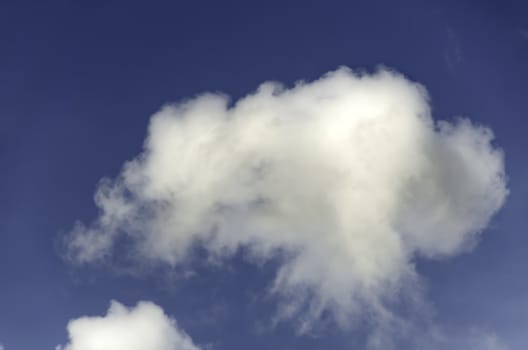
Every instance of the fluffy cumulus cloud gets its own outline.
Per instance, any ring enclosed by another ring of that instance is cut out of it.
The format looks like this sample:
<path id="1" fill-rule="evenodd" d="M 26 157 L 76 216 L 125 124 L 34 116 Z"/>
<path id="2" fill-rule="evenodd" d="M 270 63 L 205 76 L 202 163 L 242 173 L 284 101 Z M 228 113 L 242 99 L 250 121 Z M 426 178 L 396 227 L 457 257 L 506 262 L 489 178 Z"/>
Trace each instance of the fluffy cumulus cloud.
<path id="1" fill-rule="evenodd" d="M 199 350 L 188 335 L 178 328 L 174 320 L 164 314 L 163 310 L 158 306 L 149 302 L 139 302 L 136 307 L 130 309 L 113 300 L 106 315 L 102 317 L 83 317 L 70 321 L 68 325 L 69 341 L 67 345 L 58 345 L 55 350 L 146 350 Z"/>
<path id="2" fill-rule="evenodd" d="M 107 259 L 126 246 L 129 257 L 176 266 L 188 262 L 198 246 L 215 259 L 226 259 L 242 248 L 252 259 L 277 261 L 279 267 L 269 289 L 285 301 L 279 316 L 299 320 L 307 327 L 325 313 L 342 325 L 361 318 L 391 319 L 391 298 L 405 293 L 417 278 L 413 263 L 415 258 L 444 258 L 471 248 L 493 215 L 502 205 L 507 194 L 502 153 L 492 143 L 493 131 L 463 118 L 452 122 L 433 120 L 425 88 L 392 71 L 381 70 L 374 74 L 359 74 L 343 67 L 312 82 L 301 82 L 290 88 L 272 82 L 264 83 L 253 93 L 232 103 L 222 94 L 208 94 L 163 108 L 152 117 L 142 154 L 125 163 L 118 177 L 100 181 L 95 197 L 100 214 L 90 225 L 78 223 L 67 237 L 69 257 L 81 263 Z"/>

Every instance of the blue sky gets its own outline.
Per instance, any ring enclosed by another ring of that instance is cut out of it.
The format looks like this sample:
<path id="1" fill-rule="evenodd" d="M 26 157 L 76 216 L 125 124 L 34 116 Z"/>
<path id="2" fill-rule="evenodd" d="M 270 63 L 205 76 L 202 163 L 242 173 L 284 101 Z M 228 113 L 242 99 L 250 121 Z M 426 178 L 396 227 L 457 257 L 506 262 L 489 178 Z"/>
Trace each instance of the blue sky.
<path id="1" fill-rule="evenodd" d="M 431 101 L 410 92 L 409 103 L 429 103 L 433 120 L 455 121 L 457 117 L 467 117 L 476 125 L 486 125 L 495 135 L 490 147 L 503 149 L 508 194 L 503 204 L 487 209 L 485 229 L 475 226 L 465 231 L 482 231 L 471 249 L 445 257 L 426 258 L 428 252 L 438 253 L 446 233 L 427 223 L 405 221 L 405 228 L 425 227 L 433 239 L 417 244 L 416 253 L 407 260 L 418 277 L 414 290 L 386 307 L 411 323 L 421 316 L 431 328 L 438 328 L 461 349 L 485 342 L 489 349 L 525 349 L 528 345 L 524 327 L 528 322 L 528 286 L 525 275 L 527 261 L 525 232 L 528 164 L 525 158 L 527 122 L 525 118 L 528 75 L 528 7 L 521 1 L 378 1 L 264 2 L 232 1 L 217 2 L 63 1 L 6 1 L 0 2 L 0 156 L 3 164 L 0 209 L 0 343 L 7 349 L 54 349 L 57 344 L 68 344 L 67 321 L 84 316 L 104 316 L 112 299 L 132 308 L 142 299 L 158 305 L 202 349 L 364 349 L 376 330 L 368 324 L 367 309 L 363 309 L 339 326 L 337 312 L 330 307 L 313 319 L 308 332 L 299 332 L 299 319 L 304 319 L 313 297 L 302 300 L 298 313 L 273 324 L 280 309 L 293 300 L 269 292 L 284 257 L 269 253 L 259 256 L 238 237 L 234 251 L 216 256 L 212 246 L 194 247 L 193 257 L 171 260 L 159 250 L 136 257 L 137 244 L 116 243 L 104 260 L 92 258 L 81 264 L 66 244 L 78 219 L 88 227 L 105 211 L 94 204 L 93 197 L 101 177 L 118 178 L 124 162 L 141 154 L 151 117 L 164 105 L 191 99 L 206 91 L 230 96 L 229 107 L 267 81 L 278 81 L 291 90 L 299 80 L 311 82 L 342 66 L 368 72 L 367 79 L 382 65 L 403 74 L 379 79 L 382 83 L 395 78 L 398 87 L 390 97 L 417 82 L 426 88 Z M 319 274 L 309 288 L 316 299 L 357 291 L 351 272 L 345 269 L 339 277 L 339 294 L 333 288 L 321 294 Z M 271 129 L 272 146 L 296 160 L 305 156 L 304 147 L 283 143 L 286 131 Z M 491 170 L 470 158 L 460 181 L 470 187 L 479 175 Z M 298 165 L 299 190 L 321 183 L 310 165 Z M 254 218 L 226 218 L 228 223 L 256 231 Z M 208 164 L 197 155 L 188 169 L 199 186 L 203 174 L 195 164 Z M 328 82 L 330 88 L 336 79 L 355 82 L 353 73 L 343 70 Z M 390 339 L 396 348 L 408 348 L 416 335 L 411 334 L 408 339 Z M 313 243 L 295 236 L 295 249 L 311 249 Z M 155 226 L 134 229 L 141 238 L 149 237 Z M 187 135 L 191 141 L 202 135 L 199 122 Z M 192 193 L 181 205 L 192 209 L 196 193 Z M 290 246 L 280 240 L 271 242 L 276 248 L 288 250 Z M 408 306 L 409 296 L 419 298 L 419 305 Z M 224 109 L 213 107 L 210 118 L 220 115 Z M 238 175 L 227 170 L 212 179 Z M 168 119 L 182 117 L 177 112 L 165 111 Z M 376 247 L 366 257 L 384 256 Z M 239 190 L 237 178 L 225 183 Z M 171 157 L 192 144 L 182 143 Z M 167 235 L 188 234 L 175 228 Z M 119 221 L 119 231 L 132 230 Z M 441 227 L 448 227 L 453 221 L 440 221 Z M 421 315 L 408 316 L 407 307 Z M 104 238 L 113 233 L 99 229 Z M 490 202 L 487 187 L 482 195 Z M 224 245 L 228 236 L 218 236 Z M 384 275 L 401 278 L 400 273 Z"/>

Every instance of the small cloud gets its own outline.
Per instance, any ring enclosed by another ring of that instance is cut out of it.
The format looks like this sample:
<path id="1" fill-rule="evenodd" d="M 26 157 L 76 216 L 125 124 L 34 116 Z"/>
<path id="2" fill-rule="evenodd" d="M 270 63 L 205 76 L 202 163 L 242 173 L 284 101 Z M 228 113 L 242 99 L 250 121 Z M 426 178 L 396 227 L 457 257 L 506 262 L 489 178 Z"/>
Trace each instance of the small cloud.
<path id="1" fill-rule="evenodd" d="M 498 335 L 492 332 L 485 331 L 481 329 L 472 329 L 468 338 L 468 349 L 481 350 L 507 350 L 508 348 L 504 342 L 500 339 Z"/>
<path id="2" fill-rule="evenodd" d="M 509 350 L 509 348 L 499 336 L 495 332 L 476 327 L 473 327 L 457 335 L 452 334 L 451 342 L 446 343 L 450 349 L 457 350 Z"/>
<path id="3" fill-rule="evenodd" d="M 150 302 L 139 302 L 135 307 L 129 308 L 113 300 L 105 316 L 85 316 L 69 321 L 68 326 L 69 342 L 65 345 L 58 345 L 55 350 L 91 350 L 100 349 L 123 350 L 166 349 L 181 350 L 201 350 L 183 330 L 179 329 L 175 320 L 166 315 L 160 307 Z"/>

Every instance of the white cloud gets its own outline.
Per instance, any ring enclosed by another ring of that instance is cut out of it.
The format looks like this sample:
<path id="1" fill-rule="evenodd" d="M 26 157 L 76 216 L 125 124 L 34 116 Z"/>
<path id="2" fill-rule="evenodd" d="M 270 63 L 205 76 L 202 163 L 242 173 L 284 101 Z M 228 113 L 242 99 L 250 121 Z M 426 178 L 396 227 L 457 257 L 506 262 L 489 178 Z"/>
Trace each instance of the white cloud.
<path id="1" fill-rule="evenodd" d="M 0 350 L 5 350 L 5 346 L 4 348 L 3 344 L 0 343 Z"/>
<path id="2" fill-rule="evenodd" d="M 57 346 L 55 350 L 100 350 L 104 349 L 113 350 L 199 350 L 188 335 L 177 327 L 176 322 L 165 314 L 160 307 L 150 302 L 141 302 L 132 308 L 128 308 L 117 302 L 112 300 L 109 310 L 105 316 L 83 317 L 70 321 L 68 325 L 69 341 L 67 345 Z"/>
<path id="3" fill-rule="evenodd" d="M 350 321 L 368 319 L 388 323 L 394 317 L 388 304 L 391 298 L 415 292 L 417 278 L 413 263 L 414 257 L 439 258 L 454 255 L 471 247 L 492 216 L 502 205 L 507 194 L 502 153 L 492 145 L 492 131 L 463 118 L 453 123 L 432 120 L 425 88 L 385 69 L 373 75 L 355 73 L 343 67 L 311 83 L 300 83 L 289 90 L 276 83 L 266 83 L 230 107 L 226 96 L 210 94 L 164 108 L 152 117 L 143 153 L 125 164 L 121 173 L 115 180 L 102 180 L 94 197 L 101 214 L 91 225 L 77 224 L 68 237 L 69 256 L 78 262 L 96 261 L 110 256 L 117 241 L 127 237 L 129 253 L 141 260 L 162 262 L 173 266 L 186 262 L 193 253 L 193 247 L 200 245 L 215 259 L 227 258 L 243 247 L 256 259 L 278 259 L 281 263 L 270 289 L 285 300 L 278 317 L 300 320 L 301 331 L 306 330 L 326 311 L 341 325 L 348 325 Z"/>

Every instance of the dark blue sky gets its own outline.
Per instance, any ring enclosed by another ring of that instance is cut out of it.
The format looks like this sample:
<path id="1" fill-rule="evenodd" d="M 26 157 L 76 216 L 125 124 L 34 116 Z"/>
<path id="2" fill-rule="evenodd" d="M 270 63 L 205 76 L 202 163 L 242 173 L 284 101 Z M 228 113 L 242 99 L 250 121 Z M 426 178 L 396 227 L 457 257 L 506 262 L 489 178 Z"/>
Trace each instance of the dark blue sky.
<path id="1" fill-rule="evenodd" d="M 505 152 L 510 196 L 472 253 L 437 262 L 418 261 L 418 268 L 428 284 L 428 298 L 434 306 L 439 320 L 452 327 L 478 327 L 495 331 L 513 349 L 528 349 L 525 327 L 528 323 L 527 238 L 525 233 L 528 208 L 527 118 L 528 74 L 528 4 L 522 1 L 302 1 L 296 2 L 254 1 L 13 1 L 0 1 L 0 156 L 2 167 L 0 193 L 0 341 L 9 350 L 51 349 L 66 340 L 66 323 L 70 318 L 104 313 L 111 298 L 130 304 L 145 298 L 160 304 L 199 343 L 215 342 L 217 349 L 349 349 L 355 341 L 350 334 L 331 330 L 316 338 L 297 337 L 287 325 L 261 334 L 255 331 L 257 320 L 269 317 L 269 301 L 256 302 L 252 297 L 265 287 L 273 266 L 261 270 L 235 259 L 226 270 L 205 269 L 201 278 L 185 280 L 155 272 L 140 276 L 119 275 L 104 267 L 74 268 L 61 260 L 58 241 L 76 219 L 91 220 L 97 213 L 91 197 L 98 181 L 102 176 L 115 176 L 124 161 L 139 154 L 150 116 L 162 105 L 206 91 L 221 91 L 237 99 L 268 79 L 291 84 L 300 79 L 313 79 L 341 65 L 371 70 L 382 63 L 425 85 L 432 98 L 433 116 L 446 119 L 462 115 L 493 128 L 497 143 Z"/>

